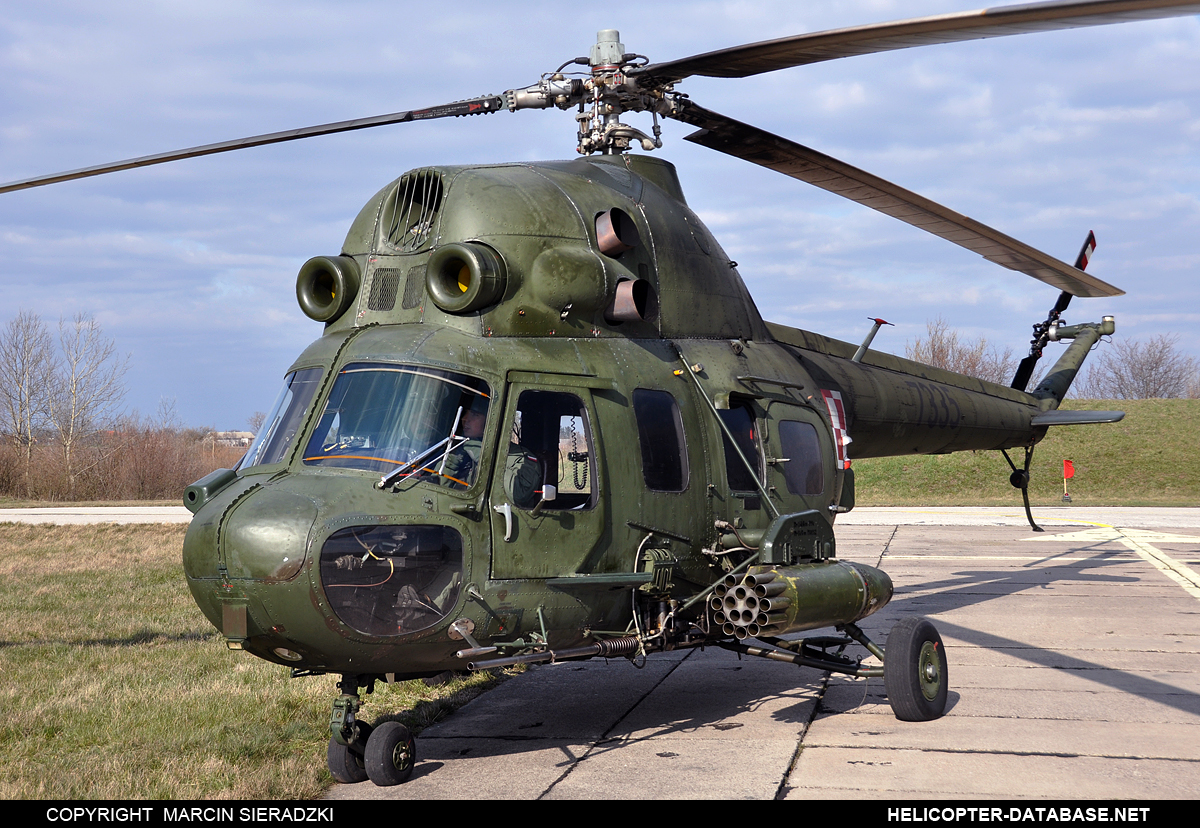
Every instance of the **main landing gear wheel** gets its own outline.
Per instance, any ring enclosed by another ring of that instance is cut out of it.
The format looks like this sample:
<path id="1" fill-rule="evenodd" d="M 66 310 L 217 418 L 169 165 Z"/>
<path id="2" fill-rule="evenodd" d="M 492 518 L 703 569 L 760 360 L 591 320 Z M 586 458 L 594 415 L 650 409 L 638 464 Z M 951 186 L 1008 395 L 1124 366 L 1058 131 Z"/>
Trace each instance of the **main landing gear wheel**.
<path id="1" fill-rule="evenodd" d="M 933 624 L 923 618 L 909 617 L 896 624 L 890 632 L 885 650 L 884 681 L 887 697 L 896 717 L 903 721 L 928 721 L 942 717 L 947 702 L 948 688 L 947 662 L 942 641 Z"/>
<path id="2" fill-rule="evenodd" d="M 365 758 L 363 754 L 341 744 L 331 737 L 327 749 L 327 765 L 330 772 L 336 781 L 346 784 L 352 784 L 366 781 L 368 776 L 365 766 Z M 363 745 L 367 742 L 372 731 L 370 726 L 362 722 L 357 722 L 355 726 L 359 729 L 358 744 Z"/>
<path id="3" fill-rule="evenodd" d="M 406 727 L 398 722 L 387 722 L 376 727 L 367 743 L 365 759 L 365 768 L 368 776 L 377 786 L 393 786 L 405 782 L 412 774 L 416 759 L 415 739 Z"/>

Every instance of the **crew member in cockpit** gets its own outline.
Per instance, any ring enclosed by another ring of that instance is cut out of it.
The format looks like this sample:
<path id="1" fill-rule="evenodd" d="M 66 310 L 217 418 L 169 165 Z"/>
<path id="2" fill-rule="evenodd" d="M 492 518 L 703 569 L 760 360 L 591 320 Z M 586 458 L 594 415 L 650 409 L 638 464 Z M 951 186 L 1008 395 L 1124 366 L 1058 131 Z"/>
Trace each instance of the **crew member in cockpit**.
<path id="1" fill-rule="evenodd" d="M 474 481 L 478 468 L 487 413 L 487 399 L 479 398 L 463 411 L 456 434 L 466 440 L 449 453 L 440 474 L 442 484 L 457 489 L 467 488 Z M 526 509 L 534 507 L 541 499 L 545 465 L 533 451 L 510 438 L 505 461 L 504 483 L 506 491 L 515 506 Z"/>
<path id="2" fill-rule="evenodd" d="M 467 489 L 475 479 L 482 450 L 482 439 L 486 423 L 488 402 L 486 398 L 479 397 L 468 402 L 461 414 L 456 436 L 466 439 L 448 453 L 439 472 L 441 483 L 455 489 Z"/>

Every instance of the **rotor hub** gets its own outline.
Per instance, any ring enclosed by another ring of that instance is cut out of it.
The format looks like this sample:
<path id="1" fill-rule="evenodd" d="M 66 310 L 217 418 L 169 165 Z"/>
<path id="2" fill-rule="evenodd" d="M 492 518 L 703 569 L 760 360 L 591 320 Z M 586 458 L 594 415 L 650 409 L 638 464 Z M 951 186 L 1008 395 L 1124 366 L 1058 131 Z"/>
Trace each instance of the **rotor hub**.
<path id="1" fill-rule="evenodd" d="M 625 52 L 617 29 L 600 30 L 588 57 L 579 57 L 565 63 L 554 72 L 544 75 L 538 83 L 523 89 L 508 90 L 503 96 L 510 111 L 528 108 L 577 107 L 578 140 L 577 152 L 586 155 L 595 153 L 618 154 L 627 151 L 635 141 L 647 152 L 662 146 L 658 115 L 669 116 L 679 108 L 670 83 L 641 83 L 635 71 L 649 64 L 645 56 Z M 623 113 L 650 111 L 654 119 L 651 134 L 621 121 Z M 567 78 L 562 72 L 569 65 L 586 65 L 590 70 L 582 78 Z"/>

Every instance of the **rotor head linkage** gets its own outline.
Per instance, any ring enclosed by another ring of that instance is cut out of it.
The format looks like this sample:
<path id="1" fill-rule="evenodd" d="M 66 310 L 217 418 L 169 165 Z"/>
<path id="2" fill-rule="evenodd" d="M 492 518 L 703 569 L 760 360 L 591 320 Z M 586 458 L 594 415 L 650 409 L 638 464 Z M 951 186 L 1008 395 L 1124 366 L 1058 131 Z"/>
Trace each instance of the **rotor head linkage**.
<path id="1" fill-rule="evenodd" d="M 677 109 L 670 83 L 639 83 L 631 73 L 647 64 L 645 56 L 625 52 L 618 29 L 600 30 L 587 58 L 579 57 L 565 63 L 554 72 L 543 76 L 539 83 L 520 89 L 508 90 L 503 97 L 509 110 L 554 107 L 562 109 L 577 105 L 578 139 L 577 151 L 581 154 L 616 154 L 626 152 L 635 140 L 646 152 L 662 146 L 658 115 L 671 115 Z M 650 111 L 654 118 L 652 135 L 621 122 L 621 114 L 631 112 Z M 567 78 L 561 71 L 571 65 L 589 66 L 589 74 L 578 78 Z"/>

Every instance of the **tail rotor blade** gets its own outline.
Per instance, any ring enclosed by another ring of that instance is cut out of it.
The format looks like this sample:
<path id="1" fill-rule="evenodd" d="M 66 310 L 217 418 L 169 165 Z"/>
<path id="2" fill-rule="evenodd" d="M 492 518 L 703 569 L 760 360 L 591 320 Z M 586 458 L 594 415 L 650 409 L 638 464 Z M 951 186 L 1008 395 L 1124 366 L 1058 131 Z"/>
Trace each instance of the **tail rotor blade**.
<path id="1" fill-rule="evenodd" d="M 1096 244 L 1095 236 L 1093 231 L 1089 231 L 1088 237 L 1082 247 L 1074 265 L 1078 270 L 1085 270 L 1092 254 L 1095 250 Z"/>
<path id="2" fill-rule="evenodd" d="M 1073 294 L 1065 290 L 1061 293 L 1046 320 L 1033 326 L 1034 332 L 1029 355 L 1021 360 L 1011 385 L 1015 389 L 1024 391 L 1049 339 L 1049 331 L 1052 324 L 1058 320 L 1071 301 Z M 1093 231 L 1089 231 L 1088 235 L 1073 266 L 1080 271 L 1084 271 L 1096 246 L 1096 240 Z"/>

